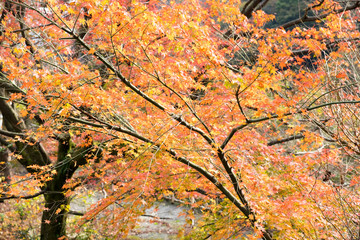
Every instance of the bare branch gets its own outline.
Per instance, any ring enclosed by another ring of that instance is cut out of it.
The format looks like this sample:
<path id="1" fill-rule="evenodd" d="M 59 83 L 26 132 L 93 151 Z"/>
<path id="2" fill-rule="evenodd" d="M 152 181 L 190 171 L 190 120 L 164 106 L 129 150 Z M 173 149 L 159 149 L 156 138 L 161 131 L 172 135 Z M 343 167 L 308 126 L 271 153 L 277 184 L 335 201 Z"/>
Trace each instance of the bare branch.
<path id="1" fill-rule="evenodd" d="M 283 143 L 291 141 L 300 139 L 304 138 L 304 135 L 300 134 L 299 134 L 297 135 L 296 135 L 289 137 L 281 139 L 273 140 L 267 143 L 269 144 L 266 145 L 270 146 L 273 146 L 274 145 Z"/>
<path id="2" fill-rule="evenodd" d="M 16 30 L 13 30 L 12 33 L 16 33 L 21 32 L 32 30 L 39 28 L 41 28 L 53 25 L 52 23 L 48 23 L 50 24 L 46 24 L 33 27 L 28 27 Z"/>
<path id="3" fill-rule="evenodd" d="M 235 134 L 238 131 L 246 127 L 249 123 L 247 123 L 242 125 L 241 125 L 233 129 L 232 130 L 229 134 L 227 138 L 224 141 L 220 148 L 223 149 L 224 149 L 229 142 Z"/>
<path id="4" fill-rule="evenodd" d="M 285 29 L 301 23 L 310 22 L 317 21 L 315 20 L 320 20 L 326 18 L 329 14 L 333 13 L 338 14 L 336 13 L 341 13 L 346 11 L 353 10 L 359 7 L 360 7 L 360 1 L 357 1 L 353 4 L 349 6 L 347 6 L 337 10 L 335 10 L 329 13 L 326 13 L 315 16 L 308 16 L 308 12 L 312 9 L 321 5 L 324 1 L 325 0 L 321 0 L 319 3 L 313 6 L 309 6 L 309 7 L 305 9 L 305 12 L 302 17 L 299 18 L 284 24 L 279 27 L 285 28 Z"/>
<path id="5" fill-rule="evenodd" d="M 246 122 L 248 122 L 248 119 L 244 112 L 242 107 L 240 103 L 239 95 L 240 91 L 240 85 L 239 85 L 236 91 L 235 95 L 237 102 L 239 108 L 241 112 L 245 118 Z"/>
<path id="6" fill-rule="evenodd" d="M 294 112 L 289 112 L 282 115 L 273 114 L 273 115 L 266 117 L 254 119 L 248 119 L 247 123 L 244 124 L 239 126 L 232 129 L 227 138 L 226 138 L 221 146 L 221 149 L 224 149 L 229 142 L 235 134 L 238 131 L 253 123 L 257 123 L 272 119 L 281 118 L 287 116 L 293 115 L 310 111 L 320 108 L 321 108 L 333 105 L 348 104 L 359 104 L 360 102 L 360 101 L 340 101 L 338 102 L 332 102 L 318 105 L 313 107 L 309 107 L 304 109 L 298 110 Z"/>
<path id="7" fill-rule="evenodd" d="M 22 133 L 14 132 L 12 132 L 0 129 L 0 134 L 5 136 L 13 138 L 21 136 L 19 137 L 26 137 L 26 135 Z"/>
<path id="8" fill-rule="evenodd" d="M 263 9 L 265 6 L 269 1 L 270 0 L 265 0 L 259 4 L 256 8 L 255 11 L 257 11 Z"/>
<path id="9" fill-rule="evenodd" d="M 84 216 L 85 214 L 81 212 L 70 210 L 69 210 L 68 214 L 73 215 L 80 216 Z"/>
<path id="10" fill-rule="evenodd" d="M 268 1 L 269 0 L 249 0 L 244 6 L 241 12 L 244 15 L 248 18 L 251 18 L 252 14 L 255 10 L 258 10 L 262 8 Z"/>

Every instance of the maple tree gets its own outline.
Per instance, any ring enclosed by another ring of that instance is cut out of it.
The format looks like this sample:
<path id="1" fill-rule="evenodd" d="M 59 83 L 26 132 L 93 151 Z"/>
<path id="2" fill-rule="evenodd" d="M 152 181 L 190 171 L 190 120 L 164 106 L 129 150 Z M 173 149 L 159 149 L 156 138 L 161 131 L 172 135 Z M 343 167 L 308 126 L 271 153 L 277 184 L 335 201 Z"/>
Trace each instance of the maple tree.
<path id="1" fill-rule="evenodd" d="M 41 239 L 64 239 L 69 205 L 75 190 L 87 185 L 104 190 L 106 197 L 79 219 L 77 230 L 103 212 L 103 230 L 117 237 L 125 237 L 136 224 L 137 218 L 153 203 L 166 196 L 172 196 L 195 209 L 202 209 L 203 217 L 187 237 L 191 239 L 221 239 L 245 236 L 249 239 L 353 239 L 358 237 L 359 228 L 357 156 L 359 152 L 358 85 L 359 1 L 342 2 L 327 0 L 313 1 L 302 12 L 301 17 L 274 28 L 263 27 L 275 17 L 262 11 L 268 0 L 232 1 L 197 0 L 171 1 L 62 1 L 58 0 L 40 1 L 4 0 L 1 6 L 0 103 L 4 129 L 0 131 L 0 142 L 11 154 L 2 155 L 5 176 L 1 190 L 1 200 L 32 198 L 43 195 L 45 200 L 41 222 Z M 7 161 L 10 155 L 26 168 L 28 175 L 12 175 L 10 180 Z M 308 22 L 316 22 L 314 27 L 303 26 Z M 191 210 L 187 217 L 195 218 Z"/>

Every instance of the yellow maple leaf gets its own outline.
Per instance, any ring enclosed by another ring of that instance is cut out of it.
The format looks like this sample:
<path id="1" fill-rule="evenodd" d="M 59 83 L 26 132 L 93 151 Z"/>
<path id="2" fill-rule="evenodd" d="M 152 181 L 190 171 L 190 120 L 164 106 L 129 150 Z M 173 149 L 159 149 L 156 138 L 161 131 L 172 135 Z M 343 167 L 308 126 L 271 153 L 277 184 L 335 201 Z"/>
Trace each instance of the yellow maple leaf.
<path id="1" fill-rule="evenodd" d="M 95 49 L 93 48 L 92 47 L 89 51 L 89 54 L 94 54 L 95 53 Z"/>

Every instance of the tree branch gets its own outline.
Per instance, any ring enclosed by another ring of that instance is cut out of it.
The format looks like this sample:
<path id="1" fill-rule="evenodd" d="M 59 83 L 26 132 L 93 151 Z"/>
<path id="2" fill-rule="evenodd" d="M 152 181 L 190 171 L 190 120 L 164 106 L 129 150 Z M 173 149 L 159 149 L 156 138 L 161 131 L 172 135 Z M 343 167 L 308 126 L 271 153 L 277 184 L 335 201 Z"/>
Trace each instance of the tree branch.
<path id="1" fill-rule="evenodd" d="M 252 14 L 256 8 L 257 8 L 259 4 L 263 4 L 265 5 L 268 1 L 269 0 L 265 0 L 262 2 L 263 0 L 249 0 L 244 6 L 242 10 L 241 9 L 241 13 L 247 17 L 247 18 L 251 18 Z"/>
<path id="2" fill-rule="evenodd" d="M 265 6 L 269 1 L 270 0 L 265 0 L 259 4 L 256 8 L 255 11 L 257 11 L 263 9 Z"/>
<path id="3" fill-rule="evenodd" d="M 70 210 L 69 209 L 68 214 L 73 215 L 80 216 L 84 216 L 85 214 L 81 212 Z"/>
<path id="4" fill-rule="evenodd" d="M 5 197 L 0 197 L 0 201 L 12 199 L 29 199 L 34 198 L 43 194 L 47 192 L 45 191 L 41 191 L 37 193 L 32 195 L 21 196 L 17 196 L 13 195 Z"/>
<path id="5" fill-rule="evenodd" d="M 221 146 L 221 149 L 224 149 L 229 142 L 235 134 L 238 131 L 253 123 L 257 123 L 272 119 L 280 118 L 283 117 L 293 115 L 310 111 L 320 108 L 333 105 L 346 104 L 359 104 L 360 102 L 360 101 L 340 101 L 336 102 L 332 102 L 318 105 L 313 107 L 309 107 L 301 110 L 298 110 L 294 112 L 289 112 L 282 115 L 273 114 L 273 115 L 266 117 L 254 119 L 248 119 L 246 123 L 232 129 L 227 138 L 226 138 Z"/>
<path id="6" fill-rule="evenodd" d="M 22 137 L 26 137 L 26 135 L 22 133 L 8 131 L 0 129 L 0 134 L 8 137 L 14 138 L 18 136 Z"/>
<path id="7" fill-rule="evenodd" d="M 190 167 L 195 170 L 211 182 L 242 212 L 247 218 L 252 219 L 251 216 L 252 214 L 248 207 L 244 207 L 242 203 L 221 183 L 220 183 L 216 177 L 206 170 L 192 162 L 183 157 L 179 157 L 175 151 L 171 149 L 163 149 L 168 152 L 173 159 L 186 165 Z M 153 144 L 158 150 L 162 148 L 154 142 L 138 134 L 127 130 L 120 127 L 112 127 L 104 125 L 92 123 L 84 120 L 71 117 L 69 119 L 83 124 L 87 124 L 95 127 L 112 129 L 112 130 L 124 133 L 132 136 L 147 143 Z"/>
<path id="8" fill-rule="evenodd" d="M 325 18 L 332 13 L 336 13 L 334 14 L 341 13 L 347 11 L 356 9 L 356 8 L 360 7 L 360 1 L 355 2 L 353 5 L 344 7 L 342 8 L 329 13 L 325 13 L 320 15 L 314 16 L 309 17 L 308 14 L 309 10 L 310 10 L 321 5 L 324 1 L 325 0 L 321 0 L 319 3 L 313 6 L 310 6 L 305 9 L 305 12 L 303 16 L 299 18 L 279 26 L 285 29 L 291 27 L 300 23 L 316 21 L 316 20 L 320 20 Z"/>
<path id="9" fill-rule="evenodd" d="M 14 30 L 13 29 L 12 33 L 22 32 L 31 30 L 35 29 L 49 26 L 54 25 L 51 23 L 47 24 L 41 25 L 34 27 L 27 27 L 22 29 Z"/>
<path id="10" fill-rule="evenodd" d="M 295 140 L 304 138 L 304 135 L 300 134 L 296 135 L 286 138 L 275 140 L 269 141 L 267 145 L 269 146 L 273 146 L 274 145 L 283 143 Z"/>

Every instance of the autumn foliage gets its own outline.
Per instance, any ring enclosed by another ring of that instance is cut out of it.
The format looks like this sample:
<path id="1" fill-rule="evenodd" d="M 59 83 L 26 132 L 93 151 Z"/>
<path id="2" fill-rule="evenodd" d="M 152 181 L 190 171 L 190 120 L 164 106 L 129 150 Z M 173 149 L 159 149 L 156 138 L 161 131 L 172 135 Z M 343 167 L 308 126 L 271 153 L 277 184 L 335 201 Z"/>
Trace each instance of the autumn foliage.
<path id="1" fill-rule="evenodd" d="M 97 189 L 107 193 L 105 197 L 77 220 L 76 231 L 80 233 L 86 224 L 101 219 L 99 231 L 114 239 L 125 238 L 141 214 L 155 202 L 170 196 L 191 207 L 188 218 L 194 218 L 192 210 L 201 211 L 202 217 L 184 239 L 227 239 L 243 237 L 249 239 L 359 239 L 359 139 L 359 57 L 359 1 L 338 2 L 330 0 L 312 1 L 298 18 L 281 26 L 270 28 L 266 25 L 276 17 L 261 10 L 268 1 L 218 1 L 214 0 L 152 1 L 91 0 L 61 1 L 3 0 L 0 6 L 0 108 L 3 118 L 3 128 L 0 132 L 0 142 L 13 159 L 28 170 L 26 175 L 12 171 L 11 182 L 2 180 L 1 199 L 7 204 L 9 200 L 45 196 L 41 223 L 41 239 L 53 239 L 66 236 L 65 227 L 70 201 L 79 189 Z"/>

